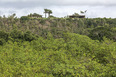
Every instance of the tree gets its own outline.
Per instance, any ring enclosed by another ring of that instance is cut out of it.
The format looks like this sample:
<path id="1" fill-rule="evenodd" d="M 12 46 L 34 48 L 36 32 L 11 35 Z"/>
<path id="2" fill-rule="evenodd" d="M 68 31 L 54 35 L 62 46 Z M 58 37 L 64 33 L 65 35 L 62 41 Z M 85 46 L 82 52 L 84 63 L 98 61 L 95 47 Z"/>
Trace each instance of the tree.
<path id="1" fill-rule="evenodd" d="M 48 9 L 44 9 L 45 17 L 46 19 L 46 13 L 48 13 Z"/>
<path id="2" fill-rule="evenodd" d="M 52 15 L 52 10 L 48 9 L 44 9 L 45 17 L 46 19 L 46 12 L 48 15 L 49 18 L 51 13 Z"/>
<path id="3" fill-rule="evenodd" d="M 51 13 L 52 15 L 52 12 L 53 11 L 49 10 L 48 14 L 49 18 Z"/>

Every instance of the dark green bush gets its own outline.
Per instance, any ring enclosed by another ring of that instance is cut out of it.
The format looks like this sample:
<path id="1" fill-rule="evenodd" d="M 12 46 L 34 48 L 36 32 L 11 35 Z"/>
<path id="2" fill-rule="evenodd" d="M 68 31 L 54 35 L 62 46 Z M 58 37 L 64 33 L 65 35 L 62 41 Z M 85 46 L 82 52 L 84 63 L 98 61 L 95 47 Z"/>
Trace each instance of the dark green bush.
<path id="1" fill-rule="evenodd" d="M 0 31 L 0 38 L 5 39 L 3 40 L 8 41 L 8 38 L 9 34 L 8 33 L 4 31 Z"/>
<path id="2" fill-rule="evenodd" d="M 106 27 L 96 27 L 98 28 L 94 28 L 94 29 L 90 31 L 89 37 L 95 40 L 101 40 L 99 41 L 103 40 L 103 37 L 110 38 L 108 39 L 113 39 L 114 33 L 110 28 Z"/>
<path id="3" fill-rule="evenodd" d="M 16 30 L 11 31 L 10 35 L 12 39 L 13 37 L 14 41 L 16 39 L 22 39 L 22 41 L 24 37 L 23 32 L 15 29 Z"/>
<path id="4" fill-rule="evenodd" d="M 36 39 L 36 36 L 29 31 L 26 31 L 24 34 L 24 39 L 27 41 L 31 41 Z"/>
<path id="5" fill-rule="evenodd" d="M 4 45 L 6 42 L 3 38 L 0 38 L 0 45 Z"/>
<path id="6" fill-rule="evenodd" d="M 25 22 L 29 20 L 29 17 L 27 16 L 23 16 L 20 18 L 20 22 L 24 23 Z"/>

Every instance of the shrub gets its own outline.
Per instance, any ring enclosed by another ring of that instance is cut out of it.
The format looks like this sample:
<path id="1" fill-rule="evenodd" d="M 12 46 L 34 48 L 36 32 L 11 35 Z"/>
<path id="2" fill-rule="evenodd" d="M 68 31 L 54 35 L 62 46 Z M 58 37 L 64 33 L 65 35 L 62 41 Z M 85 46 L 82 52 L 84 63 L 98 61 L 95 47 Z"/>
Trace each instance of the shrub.
<path id="1" fill-rule="evenodd" d="M 11 31 L 10 35 L 14 40 L 17 39 L 23 39 L 24 36 L 22 31 L 19 31 L 15 29 L 16 30 Z"/>
<path id="2" fill-rule="evenodd" d="M 94 40 L 101 40 L 99 41 L 103 40 L 103 37 L 110 38 L 108 39 L 113 39 L 113 34 L 114 34 L 112 30 L 110 28 L 106 27 L 98 27 L 90 31 L 89 37 L 93 39 Z"/>
<path id="3" fill-rule="evenodd" d="M 29 20 L 29 17 L 27 16 L 23 16 L 20 18 L 20 22 L 24 23 L 24 22 Z"/>
<path id="4" fill-rule="evenodd" d="M 26 31 L 24 34 L 24 39 L 27 41 L 31 41 L 37 38 L 36 37 L 36 36 L 29 31 Z"/>
<path id="5" fill-rule="evenodd" d="M 4 39 L 0 38 L 0 45 L 3 45 L 6 41 Z"/>
<path id="6" fill-rule="evenodd" d="M 2 31 L 0 31 L 0 38 L 5 39 L 3 40 L 8 41 L 8 36 L 10 35 L 6 32 Z"/>

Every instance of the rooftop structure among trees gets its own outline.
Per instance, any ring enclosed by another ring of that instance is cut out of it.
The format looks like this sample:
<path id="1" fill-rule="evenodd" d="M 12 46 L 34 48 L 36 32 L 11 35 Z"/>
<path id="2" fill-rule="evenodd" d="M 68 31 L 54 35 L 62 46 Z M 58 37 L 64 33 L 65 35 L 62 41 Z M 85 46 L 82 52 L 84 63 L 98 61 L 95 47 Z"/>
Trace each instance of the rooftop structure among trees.
<path id="1" fill-rule="evenodd" d="M 78 13 L 74 13 L 74 14 L 69 16 L 69 18 L 85 18 L 85 15 L 79 15 Z"/>
<path id="2" fill-rule="evenodd" d="M 28 15 L 28 17 L 37 18 L 42 18 L 42 15 L 35 13 Z"/>

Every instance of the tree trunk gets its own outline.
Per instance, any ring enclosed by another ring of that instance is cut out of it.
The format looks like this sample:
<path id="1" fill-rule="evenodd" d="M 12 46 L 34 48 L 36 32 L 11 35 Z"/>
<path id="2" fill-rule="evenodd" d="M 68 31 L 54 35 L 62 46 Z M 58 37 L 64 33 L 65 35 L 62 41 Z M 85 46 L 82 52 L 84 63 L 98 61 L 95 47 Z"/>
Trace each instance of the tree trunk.
<path id="1" fill-rule="evenodd" d="M 48 17 L 50 17 L 50 13 L 48 13 Z"/>
<path id="2" fill-rule="evenodd" d="M 46 12 L 45 14 L 45 19 L 46 17 Z"/>

